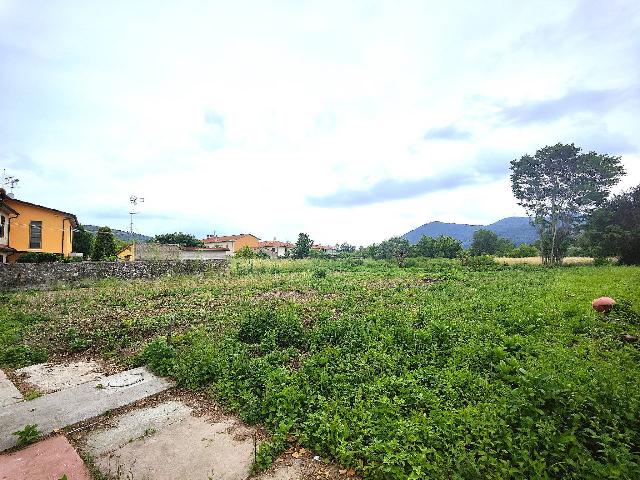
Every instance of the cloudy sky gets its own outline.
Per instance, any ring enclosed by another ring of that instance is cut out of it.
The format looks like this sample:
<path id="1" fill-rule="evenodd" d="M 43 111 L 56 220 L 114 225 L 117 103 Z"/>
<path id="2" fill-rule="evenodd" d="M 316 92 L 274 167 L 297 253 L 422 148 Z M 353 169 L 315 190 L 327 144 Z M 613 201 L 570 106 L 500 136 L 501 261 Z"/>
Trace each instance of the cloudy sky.
<path id="1" fill-rule="evenodd" d="M 484 224 L 522 212 L 512 198 L 508 178 L 508 161 L 559 141 L 621 156 L 628 172 L 625 187 L 640 182 L 640 3 L 636 1 L 374 1 L 112 1 L 0 0 L 0 166 L 20 179 L 17 197 L 75 213 L 83 223 L 127 228 L 130 195 L 145 197 L 135 229 L 146 235 L 178 230 L 195 234 L 251 232 L 264 239 L 294 240 L 300 231 L 307 231 L 317 242 L 366 244 L 396 235 L 433 220 Z"/>

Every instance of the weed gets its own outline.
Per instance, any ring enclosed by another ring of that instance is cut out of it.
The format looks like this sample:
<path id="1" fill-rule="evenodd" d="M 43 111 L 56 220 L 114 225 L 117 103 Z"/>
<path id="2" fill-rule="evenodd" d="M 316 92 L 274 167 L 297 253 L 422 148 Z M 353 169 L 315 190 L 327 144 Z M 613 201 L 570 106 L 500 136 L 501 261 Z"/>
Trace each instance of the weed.
<path id="1" fill-rule="evenodd" d="M 23 446 L 33 443 L 38 440 L 41 435 L 37 424 L 28 424 L 21 430 L 11 433 L 18 437 L 18 445 Z"/>
<path id="2" fill-rule="evenodd" d="M 31 401 L 42 396 L 42 393 L 36 390 L 28 390 L 24 395 L 24 400 L 29 401 Z"/>

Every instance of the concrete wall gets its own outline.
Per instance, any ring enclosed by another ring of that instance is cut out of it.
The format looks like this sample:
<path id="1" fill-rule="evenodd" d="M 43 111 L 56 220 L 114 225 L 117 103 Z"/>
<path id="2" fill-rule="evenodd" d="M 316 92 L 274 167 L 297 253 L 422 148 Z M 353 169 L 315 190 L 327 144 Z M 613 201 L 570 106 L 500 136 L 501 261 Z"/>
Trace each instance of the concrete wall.
<path id="1" fill-rule="evenodd" d="M 220 247 L 224 248 L 228 248 L 230 250 L 226 253 L 232 255 L 234 252 L 234 247 L 235 241 L 224 241 L 220 242 L 209 243 L 205 244 L 206 249 L 207 248 L 216 248 Z"/>
<path id="2" fill-rule="evenodd" d="M 98 279 L 111 277 L 124 279 L 153 278 L 171 274 L 190 274 L 210 272 L 228 272 L 229 264 L 228 260 L 218 259 L 216 260 L 174 260 L 152 261 L 114 262 L 85 262 L 65 263 L 61 262 L 49 263 L 17 263 L 0 265 L 0 291 L 12 288 L 37 286 L 51 284 L 57 282 L 71 282 L 83 279 Z"/>
<path id="3" fill-rule="evenodd" d="M 227 258 L 227 253 L 229 252 L 224 251 L 209 249 L 202 249 L 192 250 L 183 249 L 179 251 L 179 260 L 204 260 L 219 259 L 223 259 Z"/>
<path id="4" fill-rule="evenodd" d="M 180 257 L 180 250 L 179 245 L 173 244 L 142 243 L 141 243 L 136 243 L 134 249 L 134 254 L 133 258 L 136 260 L 154 261 L 163 260 L 178 260 Z"/>

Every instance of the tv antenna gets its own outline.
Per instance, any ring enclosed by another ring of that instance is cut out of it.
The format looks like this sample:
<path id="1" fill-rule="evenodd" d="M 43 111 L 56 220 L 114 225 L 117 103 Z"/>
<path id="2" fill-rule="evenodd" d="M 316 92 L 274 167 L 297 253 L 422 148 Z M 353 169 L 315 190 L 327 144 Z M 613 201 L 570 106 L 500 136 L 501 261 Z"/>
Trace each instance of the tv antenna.
<path id="1" fill-rule="evenodd" d="M 130 233 L 133 239 L 134 230 L 133 223 L 133 216 L 139 213 L 136 210 L 139 203 L 144 203 L 144 198 L 132 195 L 129 200 L 131 205 L 130 216 Z"/>
<path id="2" fill-rule="evenodd" d="M 7 169 L 3 169 L 3 175 L 2 182 L 3 186 L 8 188 L 9 190 L 9 194 L 13 196 L 13 192 L 14 188 L 17 188 L 17 184 L 19 183 L 19 179 L 14 176 L 7 175 L 6 170 Z"/>

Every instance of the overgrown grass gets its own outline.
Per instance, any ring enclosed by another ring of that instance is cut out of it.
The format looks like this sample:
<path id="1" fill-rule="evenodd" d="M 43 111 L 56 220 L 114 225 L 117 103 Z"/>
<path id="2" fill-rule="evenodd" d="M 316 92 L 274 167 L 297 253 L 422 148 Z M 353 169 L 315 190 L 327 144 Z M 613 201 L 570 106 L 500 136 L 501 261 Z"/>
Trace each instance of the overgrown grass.
<path id="1" fill-rule="evenodd" d="M 146 282 L 108 282 L 73 290 L 6 294 L 1 312 L 11 319 L 0 337 L 3 346 L 67 353 L 87 350 L 122 358 L 125 363 L 145 363 L 187 388 L 202 389 L 249 421 L 265 424 L 273 439 L 260 449 L 258 467 L 266 467 L 292 437 L 322 455 L 329 456 L 371 478 L 638 478 L 640 474 L 640 351 L 637 344 L 623 342 L 621 334 L 640 335 L 640 269 L 628 267 L 568 267 L 504 266 L 478 263 L 464 268 L 455 261 L 420 261 L 403 270 L 388 262 L 307 261 L 235 261 L 230 277 L 182 277 Z M 620 305 L 607 317 L 593 312 L 589 302 L 601 294 L 614 297 Z M 8 356 L 1 363 L 24 364 L 37 359 Z"/>

